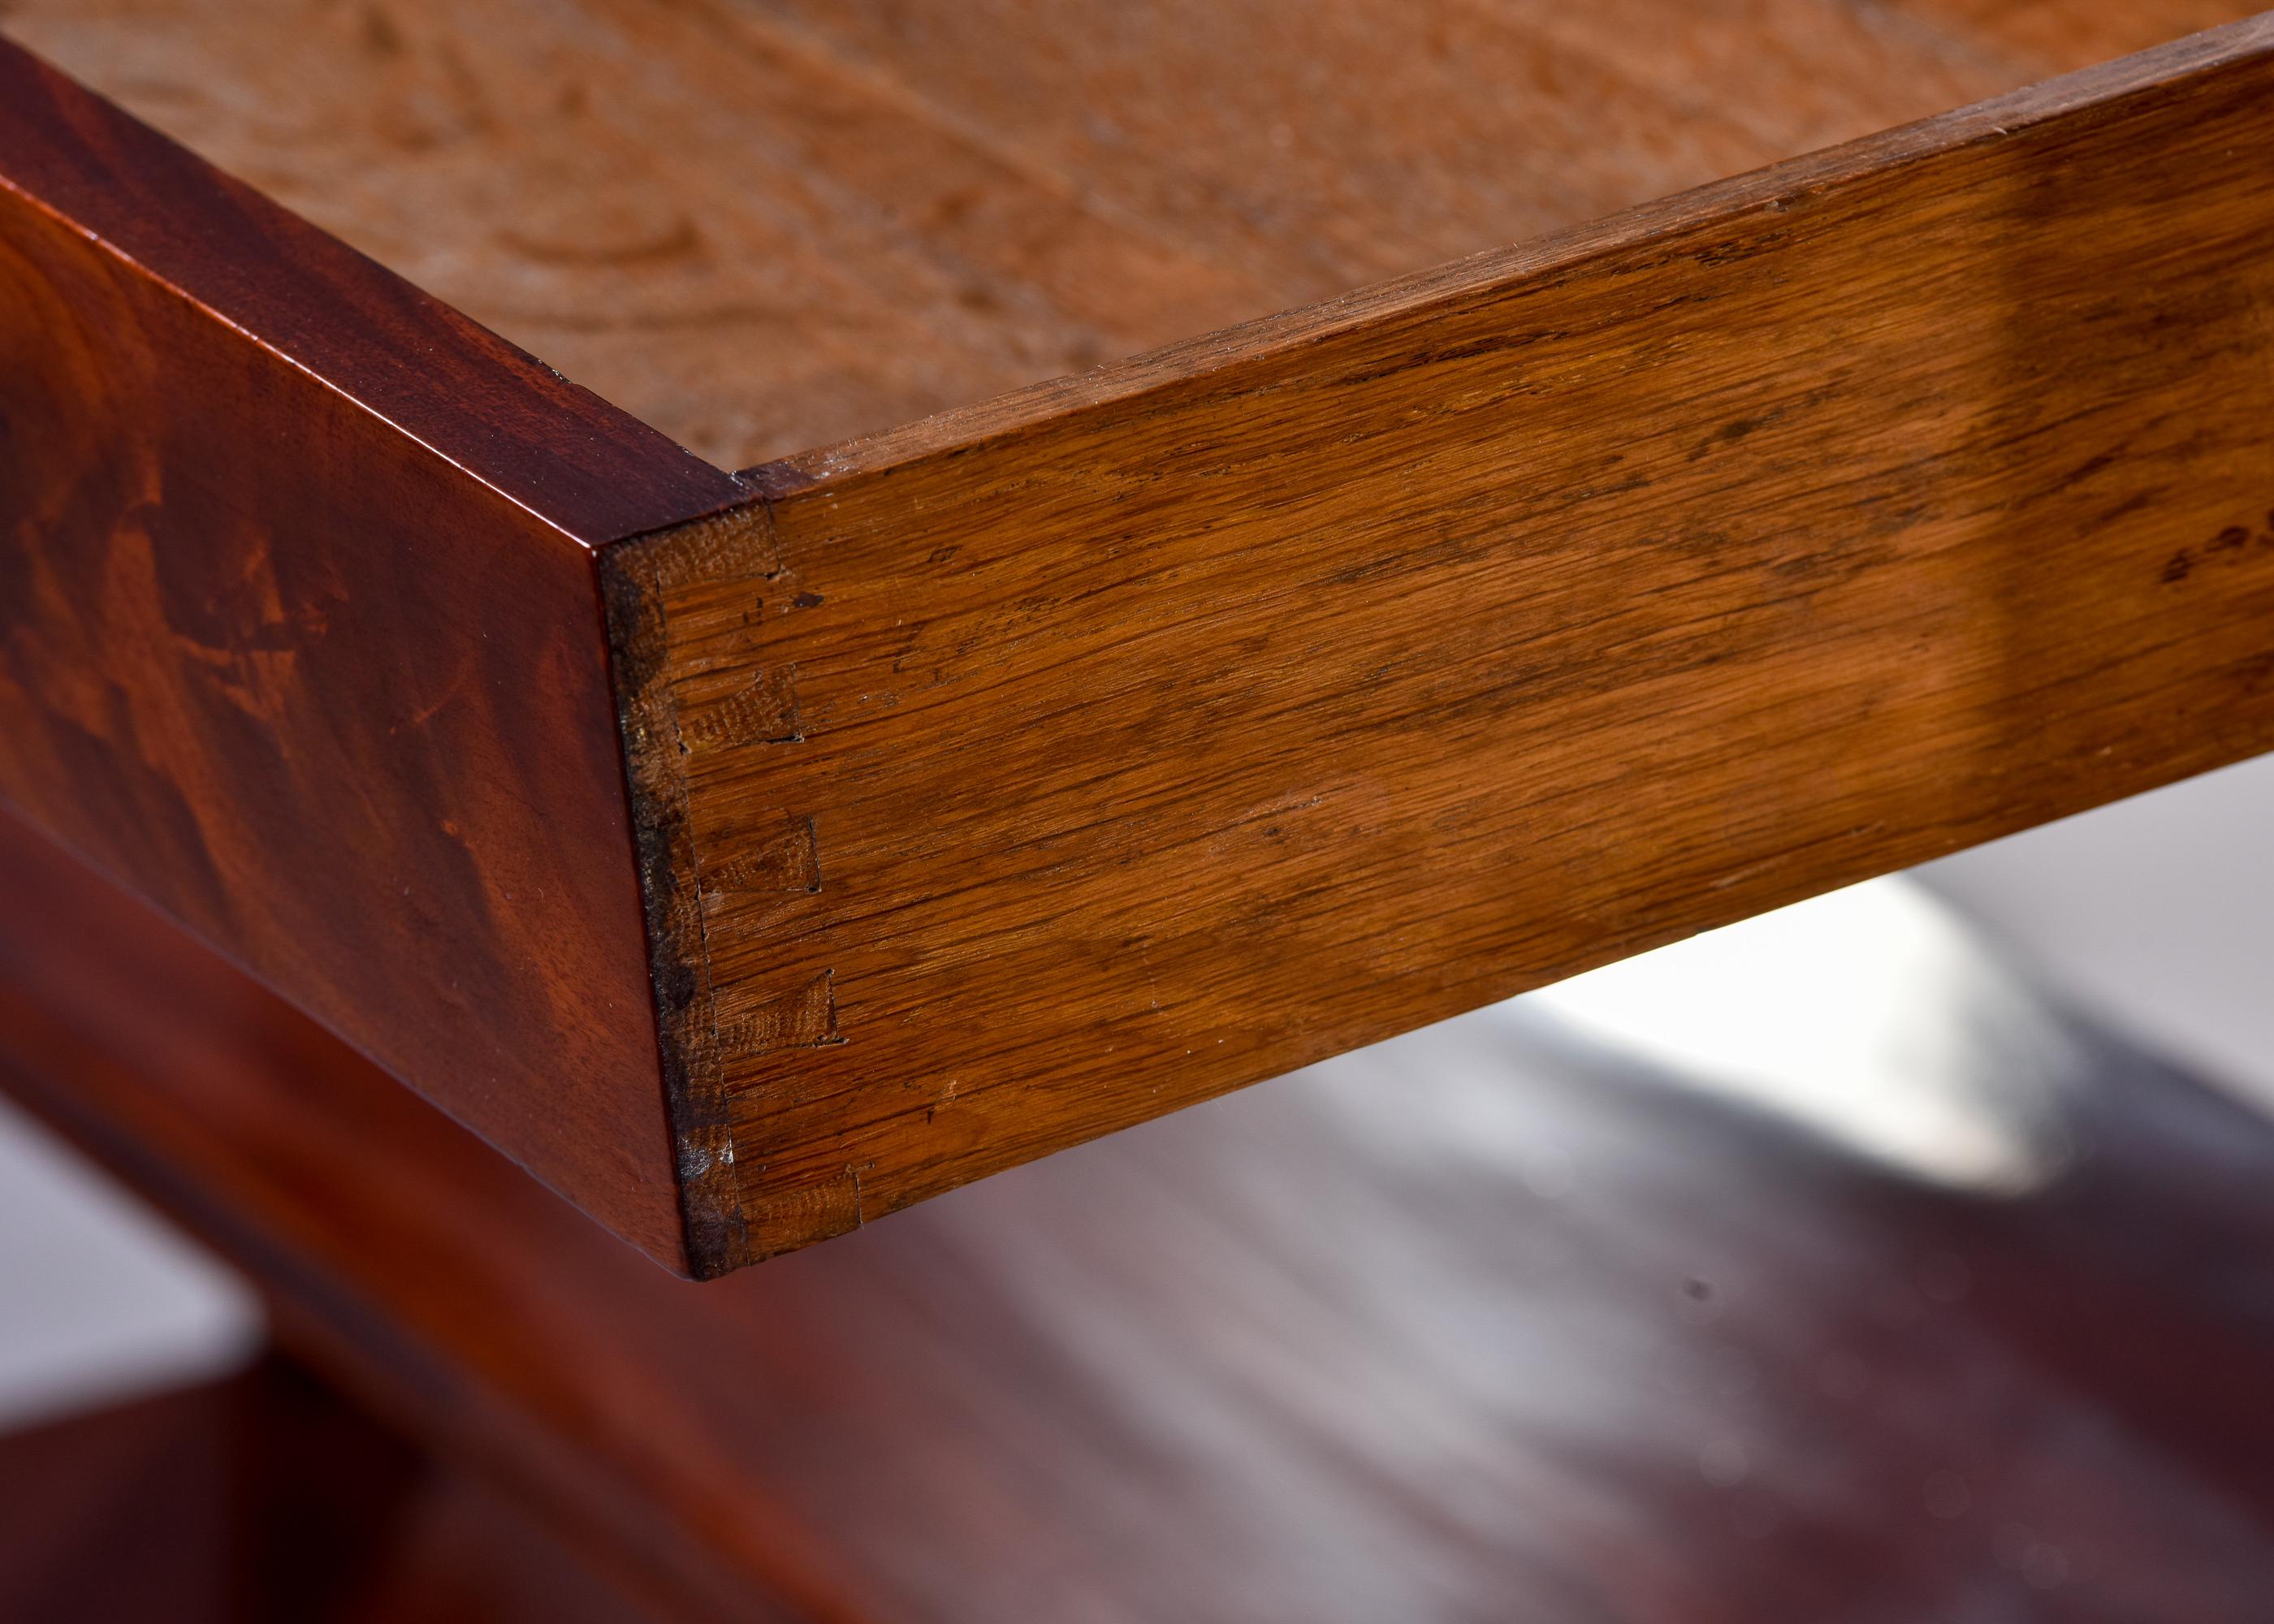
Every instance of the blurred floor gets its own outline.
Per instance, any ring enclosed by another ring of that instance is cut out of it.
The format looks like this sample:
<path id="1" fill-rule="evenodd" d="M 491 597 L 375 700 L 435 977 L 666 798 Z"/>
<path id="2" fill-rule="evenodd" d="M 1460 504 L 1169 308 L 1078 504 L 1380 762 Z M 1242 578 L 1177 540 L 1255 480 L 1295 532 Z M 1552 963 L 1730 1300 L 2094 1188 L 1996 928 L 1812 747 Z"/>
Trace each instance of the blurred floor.
<path id="1" fill-rule="evenodd" d="M 1962 910 L 2005 951 L 2081 1006 L 2143 1042 L 2274 1109 L 2274 756 L 2267 756 L 1958 854 L 1916 871 L 1917 878 Z"/>

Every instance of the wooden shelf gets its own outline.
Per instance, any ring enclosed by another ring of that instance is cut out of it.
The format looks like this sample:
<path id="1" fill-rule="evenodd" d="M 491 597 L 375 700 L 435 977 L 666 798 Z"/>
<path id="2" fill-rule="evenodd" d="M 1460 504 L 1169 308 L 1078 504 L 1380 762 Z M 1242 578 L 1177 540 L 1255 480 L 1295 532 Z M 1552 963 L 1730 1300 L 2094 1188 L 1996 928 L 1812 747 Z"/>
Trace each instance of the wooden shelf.
<path id="1" fill-rule="evenodd" d="M 1656 944 L 2273 747 L 2274 493 L 2266 461 L 2274 198 L 2263 183 L 2274 21 L 2239 22 L 2062 79 L 2031 80 L 2240 13 L 2189 6 L 1768 4 L 1741 20 L 1635 0 L 1592 8 L 1329 5 L 1291 32 L 1276 8 L 434 4 L 12 6 L 11 33 L 244 177 L 234 181 L 21 50 L 0 46 L 1 488 L 0 795 L 668 1267 L 705 1276 L 837 1233 L 985 1173 Z"/>

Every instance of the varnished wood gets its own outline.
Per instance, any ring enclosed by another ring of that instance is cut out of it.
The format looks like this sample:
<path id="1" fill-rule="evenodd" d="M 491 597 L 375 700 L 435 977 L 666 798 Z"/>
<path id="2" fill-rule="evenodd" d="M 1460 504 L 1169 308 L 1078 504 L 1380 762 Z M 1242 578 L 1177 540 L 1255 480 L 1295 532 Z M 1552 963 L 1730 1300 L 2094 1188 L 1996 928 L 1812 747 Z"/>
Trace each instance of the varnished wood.
<path id="1" fill-rule="evenodd" d="M 11 49 L 0 129 L 0 229 L 23 297 L 6 318 L 11 549 L 0 792 L 666 1264 L 706 1274 L 829 1236 L 983 1173 L 1691 930 L 2225 762 L 2274 743 L 2260 635 L 2270 594 L 2265 21 L 1480 257 L 759 470 L 738 483 Z M 1628 4 L 1434 19 L 1339 3 L 1283 59 L 1269 10 L 1158 10 L 1141 38 L 1094 28 L 1057 56 L 1014 0 L 930 20 L 878 7 L 577 5 L 541 27 L 509 0 L 328 11 L 306 29 L 242 27 L 197 0 L 125 0 L 92 11 L 19 6 L 15 25 L 97 65 L 359 233 L 433 231 L 433 265 L 508 314 L 511 289 L 604 311 L 624 399 L 706 448 L 862 426 L 1586 214 L 2157 34 L 2194 11 L 2070 5 L 2062 44 L 2034 8 L 1918 4 L 1898 23 L 1807 0 L 1777 0 L 1765 26 Z M 838 288 L 843 333 L 788 323 L 806 358 L 733 347 L 719 289 L 771 275 L 791 312 Z M 1362 83 L 1384 119 L 1285 123 L 1318 83 Z M 1291 166 L 1277 195 L 1209 124 L 1224 105 Z M 541 176 L 553 224 L 493 218 L 483 200 Z M 1144 58 L 1118 117 L 1084 124 L 1089 84 Z M 1590 162 L 1511 166 L 1496 154 L 1536 138 Z M 228 86 L 275 112 L 266 126 L 199 101 Z M 211 74 L 130 70 L 188 41 Z"/>
<path id="2" fill-rule="evenodd" d="M 752 473 L 768 502 L 606 553 L 666 1030 L 721 1266 L 818 1239 L 998 1167 L 1699 929 L 2232 761 L 2274 744 L 2266 624 L 2274 604 L 2274 382 L 2263 312 L 2274 305 L 2273 22 L 2253 23 L 1636 212 L 1607 223 Z"/>
<path id="3" fill-rule="evenodd" d="M 656 1059 L 591 547 L 740 497 L 733 481 L 0 41 L 0 795 L 243 963 L 629 1238 L 677 1266 L 681 1224 Z"/>
<path id="4" fill-rule="evenodd" d="M 0 845 L 0 1079 L 250 1266 L 275 1296 L 282 1334 L 463 1470 L 548 1518 L 584 1560 L 635 1574 L 685 1617 L 865 1620 L 1530 1618 L 1675 1620 L 2147 1618 L 2255 1624 L 2274 1582 L 2274 1418 L 2261 1398 L 2270 1341 L 2263 1296 L 2274 1137 L 2265 1122 L 2069 1022 L 1999 1024 L 1962 1123 L 2029 1124 L 2032 1177 L 1999 1191 L 1939 1189 L 1681 1077 L 1587 1046 L 1520 1008 L 1389 1045 L 1024 1169 L 833 1244 L 699 1288 L 655 1272 L 288 1010 L 51 853 Z M 1930 976 L 1905 1025 L 1913 1057 L 1965 1050 L 1984 979 Z"/>

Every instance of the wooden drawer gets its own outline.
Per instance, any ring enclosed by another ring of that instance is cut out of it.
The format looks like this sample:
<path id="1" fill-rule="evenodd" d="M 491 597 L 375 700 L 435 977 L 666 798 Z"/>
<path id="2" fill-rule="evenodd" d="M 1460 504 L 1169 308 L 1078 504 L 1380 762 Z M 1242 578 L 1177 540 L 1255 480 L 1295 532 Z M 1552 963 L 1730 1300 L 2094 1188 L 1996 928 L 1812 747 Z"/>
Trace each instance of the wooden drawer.
<path id="1" fill-rule="evenodd" d="M 973 1177 L 1696 930 L 2274 746 L 2273 21 L 2244 21 L 2026 89 L 2026 80 L 2215 19 L 2198 7 L 1844 5 L 1525 7 L 1090 8 L 454 4 L 33 4 L 9 11 L 14 36 L 259 185 L 231 179 L 18 48 L 0 46 L 0 793 L 656 1258 L 701 1276 L 837 1233 Z M 487 327 L 343 245 L 370 248 Z M 1969 110 L 1825 146 L 1996 92 Z"/>

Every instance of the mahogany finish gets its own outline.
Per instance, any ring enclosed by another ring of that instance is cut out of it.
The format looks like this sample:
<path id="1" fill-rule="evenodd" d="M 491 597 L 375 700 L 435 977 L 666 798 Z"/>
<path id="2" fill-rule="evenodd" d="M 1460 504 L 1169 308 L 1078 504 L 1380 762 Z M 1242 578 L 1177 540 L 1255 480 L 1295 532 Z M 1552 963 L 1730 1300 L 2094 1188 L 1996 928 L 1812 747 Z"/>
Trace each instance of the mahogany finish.
<path id="1" fill-rule="evenodd" d="M 680 1231 L 590 547 L 735 499 L 732 480 L 0 41 L 0 796 L 171 914 L 632 1240 L 676 1266 Z"/>
<path id="2" fill-rule="evenodd" d="M 1965 1096 L 1973 1126 L 2024 1120 L 2050 1154 L 2004 1195 L 1921 1184 L 1758 1109 L 1578 1041 L 1517 1005 L 1413 1037 L 1054 1158 L 734 1280 L 694 1288 L 651 1270 L 317 1030 L 41 845 L 0 851 L 0 1077 L 249 1266 L 275 1295 L 283 1334 L 459 1464 L 550 1518 L 585 1558 L 640 1574 L 658 1603 L 689 1618 L 1593 1619 L 1695 1624 L 1782 1618 L 2257 1620 L 2274 1586 L 2274 1420 L 2261 1398 L 2274 1334 L 2261 1282 L 2274 1236 L 2274 1128 L 2181 1078 L 2038 1010 Z M 1909 1009 L 1908 1031 L 1941 1033 L 1967 1012 L 1928 998 Z"/>

